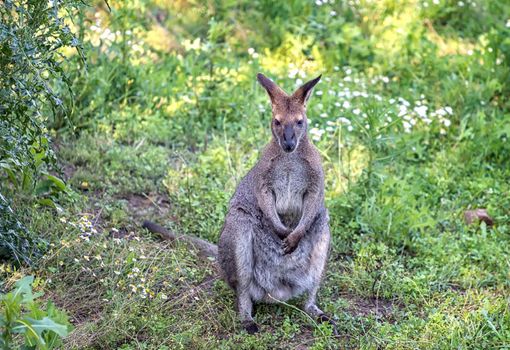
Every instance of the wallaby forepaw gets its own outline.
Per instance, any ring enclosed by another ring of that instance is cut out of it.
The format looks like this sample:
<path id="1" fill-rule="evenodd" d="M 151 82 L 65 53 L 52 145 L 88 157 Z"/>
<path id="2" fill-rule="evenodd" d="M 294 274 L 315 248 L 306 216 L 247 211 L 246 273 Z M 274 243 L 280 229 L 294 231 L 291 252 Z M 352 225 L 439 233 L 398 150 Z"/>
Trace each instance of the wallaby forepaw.
<path id="1" fill-rule="evenodd" d="M 259 332 L 259 328 L 255 322 L 251 321 L 245 321 L 247 322 L 243 322 L 243 326 L 245 330 L 246 330 L 248 334 L 254 334 L 258 332 Z"/>
<path id="2" fill-rule="evenodd" d="M 318 322 L 320 323 L 324 323 L 326 322 L 329 323 L 332 327 L 334 337 L 339 335 L 336 322 L 329 316 L 327 314 L 323 313 L 318 316 Z"/>
<path id="3" fill-rule="evenodd" d="M 297 247 L 298 243 L 298 241 L 293 239 L 293 237 L 289 236 L 283 242 L 283 246 L 284 254 L 289 254 L 293 252 Z"/>

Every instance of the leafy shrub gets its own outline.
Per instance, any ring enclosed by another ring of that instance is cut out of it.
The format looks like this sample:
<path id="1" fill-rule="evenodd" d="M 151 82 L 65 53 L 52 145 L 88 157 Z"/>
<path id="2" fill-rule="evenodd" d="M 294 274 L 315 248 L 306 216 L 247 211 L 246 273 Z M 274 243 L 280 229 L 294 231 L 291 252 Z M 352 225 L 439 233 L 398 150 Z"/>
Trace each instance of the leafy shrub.
<path id="1" fill-rule="evenodd" d="M 7 178 L 17 188 L 32 191 L 38 175 L 47 165 L 54 165 L 55 158 L 51 148 L 47 125 L 50 114 L 61 108 L 62 100 L 52 86 L 55 79 L 66 80 L 61 65 L 63 58 L 62 48 L 67 46 L 79 48 L 79 43 L 64 20 L 82 2 L 75 0 L 51 1 L 30 0 L 26 1 L 14 0 L 6 0 L 0 7 L 0 179 L 4 182 Z M 33 249 L 29 247 L 34 239 L 28 238 L 28 232 L 14 216 L 2 197 L 0 205 L 1 227 L 0 235 L 10 237 L 2 241 L 2 255 L 10 251 L 18 261 L 27 261 L 28 257 L 23 255 Z"/>
<path id="2" fill-rule="evenodd" d="M 53 349 L 61 345 L 61 338 L 66 336 L 71 329 L 71 326 L 65 313 L 57 309 L 51 301 L 46 304 L 46 310 L 42 310 L 36 299 L 43 295 L 40 293 L 33 293 L 32 286 L 34 280 L 34 276 L 27 276 L 16 282 L 14 290 L 6 294 L 0 294 L 0 347 L 7 350 L 18 348 L 18 343 L 17 334 L 23 335 L 24 339 L 24 345 L 21 349 L 39 349 L 46 350 Z"/>
<path id="3" fill-rule="evenodd" d="M 34 171 L 43 163 L 50 163 L 54 158 L 50 146 L 46 125 L 49 109 L 57 110 L 62 103 L 57 93 L 52 88 L 52 79 L 65 79 L 61 66 L 61 54 L 59 50 L 66 46 L 78 47 L 78 42 L 61 16 L 62 11 L 71 11 L 78 2 L 73 0 L 46 2 L 34 0 L 28 1 L 17 1 L 7 0 L 0 10 L 1 23 L 0 28 L 0 114 L 1 118 L 0 149 L 0 165 L 14 183 L 28 185 L 31 181 Z"/>
<path id="4" fill-rule="evenodd" d="M 0 259 L 5 259 L 12 258 L 19 264 L 24 263 L 29 264 L 34 256 L 38 256 L 41 249 L 47 246 L 45 242 L 31 234 L 28 230 L 16 217 L 13 210 L 10 206 L 5 197 L 0 194 Z"/>

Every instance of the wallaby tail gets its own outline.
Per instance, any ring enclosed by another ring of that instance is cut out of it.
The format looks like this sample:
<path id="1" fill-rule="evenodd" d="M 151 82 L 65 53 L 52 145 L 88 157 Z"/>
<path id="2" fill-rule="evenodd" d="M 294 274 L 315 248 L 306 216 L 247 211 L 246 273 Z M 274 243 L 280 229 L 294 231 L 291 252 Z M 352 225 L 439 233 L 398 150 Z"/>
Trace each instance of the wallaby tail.
<path id="1" fill-rule="evenodd" d="M 162 239 L 171 241 L 180 240 L 184 241 L 188 244 L 197 249 L 200 256 L 204 258 L 217 258 L 218 252 L 218 246 L 202 239 L 195 237 L 187 235 L 183 235 L 177 234 L 153 222 L 149 221 L 143 221 L 142 227 L 153 233 L 159 234 L 162 238 Z"/>

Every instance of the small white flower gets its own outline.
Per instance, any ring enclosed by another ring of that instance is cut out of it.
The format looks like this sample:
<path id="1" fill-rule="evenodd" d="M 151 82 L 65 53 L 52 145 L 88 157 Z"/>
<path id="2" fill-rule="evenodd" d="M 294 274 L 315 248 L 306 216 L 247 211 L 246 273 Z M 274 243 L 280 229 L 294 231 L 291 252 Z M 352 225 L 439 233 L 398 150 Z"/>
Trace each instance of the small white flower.
<path id="1" fill-rule="evenodd" d="M 452 115 L 453 113 L 453 111 L 451 107 L 450 106 L 446 106 L 444 109 L 448 114 Z"/>
<path id="2" fill-rule="evenodd" d="M 321 118 L 325 118 L 329 116 L 328 115 L 327 113 L 321 113 L 320 116 Z"/>
<path id="3" fill-rule="evenodd" d="M 459 7 L 463 7 L 465 5 L 463 1 L 458 1 L 458 3 L 457 3 Z"/>
<path id="4" fill-rule="evenodd" d="M 161 292 L 160 297 L 162 300 L 167 300 L 168 298 L 168 296 L 166 294 L 162 293 Z"/>
<path id="5" fill-rule="evenodd" d="M 337 15 L 336 11 L 332 10 L 330 13 L 330 17 L 331 16 L 333 17 Z"/>
<path id="6" fill-rule="evenodd" d="M 316 91 L 316 95 L 320 96 L 324 94 L 323 93 L 321 90 L 317 90 L 319 91 Z"/>
<path id="7" fill-rule="evenodd" d="M 449 127 L 451 125 L 451 121 L 449 119 L 445 119 L 444 118 L 443 123 L 445 126 L 445 127 Z"/>
<path id="8" fill-rule="evenodd" d="M 419 107 L 415 107 L 414 110 L 421 118 L 425 118 L 427 116 L 427 112 L 428 108 L 427 106 L 417 106 Z"/>
<path id="9" fill-rule="evenodd" d="M 356 108 L 357 109 L 354 109 L 352 110 L 353 114 L 358 115 L 361 113 L 361 110 L 360 110 Z"/>
<path id="10" fill-rule="evenodd" d="M 343 108 L 347 109 L 351 107 L 351 105 L 349 101 L 344 101 L 343 106 L 342 104 Z"/>
<path id="11" fill-rule="evenodd" d="M 255 53 L 255 49 L 251 47 L 248 49 L 248 54 L 251 55 L 253 55 Z"/>
<path id="12" fill-rule="evenodd" d="M 342 124 L 349 125 L 351 125 L 351 121 L 348 119 L 344 117 L 340 117 L 339 119 L 338 117 L 338 121 Z"/>
<path id="13" fill-rule="evenodd" d="M 352 125 L 348 125 L 347 128 L 347 129 L 349 132 L 353 131 L 353 129 Z"/>

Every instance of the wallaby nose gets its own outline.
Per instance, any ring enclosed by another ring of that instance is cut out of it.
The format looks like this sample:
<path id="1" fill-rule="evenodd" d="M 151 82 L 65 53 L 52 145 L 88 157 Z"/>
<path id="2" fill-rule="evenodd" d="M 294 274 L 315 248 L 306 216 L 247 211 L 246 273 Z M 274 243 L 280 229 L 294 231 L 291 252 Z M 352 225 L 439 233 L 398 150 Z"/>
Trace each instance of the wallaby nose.
<path id="1" fill-rule="evenodd" d="M 284 127 L 283 140 L 283 145 L 282 145 L 285 151 L 289 152 L 293 151 L 296 145 L 296 136 L 294 132 L 293 127 L 289 125 L 288 125 Z"/>

